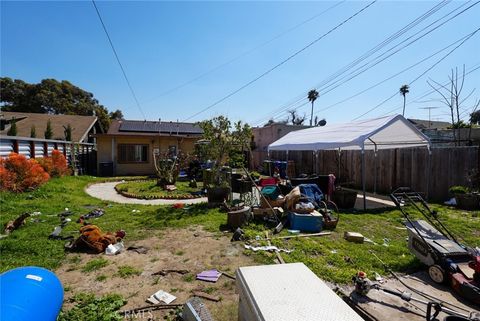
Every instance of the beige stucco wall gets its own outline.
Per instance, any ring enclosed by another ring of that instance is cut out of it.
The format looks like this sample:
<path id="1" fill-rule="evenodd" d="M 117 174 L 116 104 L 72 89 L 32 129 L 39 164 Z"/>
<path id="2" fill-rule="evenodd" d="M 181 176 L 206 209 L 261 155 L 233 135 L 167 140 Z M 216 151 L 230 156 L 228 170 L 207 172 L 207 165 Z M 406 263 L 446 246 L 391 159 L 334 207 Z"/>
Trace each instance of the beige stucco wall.
<path id="1" fill-rule="evenodd" d="M 155 173 L 153 161 L 153 150 L 159 148 L 160 148 L 160 153 L 167 151 L 170 146 L 178 146 L 179 151 L 190 153 L 194 152 L 194 144 L 199 138 L 180 138 L 164 136 L 157 137 L 139 136 L 97 136 L 97 165 L 102 162 L 113 162 L 114 168 L 114 175 L 150 175 Z M 126 164 L 118 163 L 118 144 L 141 144 L 148 145 L 148 163 L 132 163 Z M 112 151 L 112 145 L 113 147 L 113 154 Z"/>

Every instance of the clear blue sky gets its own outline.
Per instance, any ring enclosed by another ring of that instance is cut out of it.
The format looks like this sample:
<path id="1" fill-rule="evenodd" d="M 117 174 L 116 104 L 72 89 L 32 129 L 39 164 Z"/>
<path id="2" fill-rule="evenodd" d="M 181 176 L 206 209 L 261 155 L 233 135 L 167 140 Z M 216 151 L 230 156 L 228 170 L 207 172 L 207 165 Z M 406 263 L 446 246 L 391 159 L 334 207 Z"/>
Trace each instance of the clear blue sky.
<path id="1" fill-rule="evenodd" d="M 369 2 L 345 1 L 323 15 L 317 15 L 337 2 L 198 2 L 117 2 L 97 1 L 98 6 L 123 65 L 148 119 L 183 120 L 232 92 L 288 57 L 350 16 Z M 65 79 L 94 94 L 97 99 L 110 110 L 120 108 L 128 119 L 142 119 L 110 48 L 91 1 L 65 2 L 13 2 L 1 1 L 1 75 L 35 83 L 45 78 Z M 273 111 L 307 92 L 331 75 L 439 3 L 431 1 L 406 1 L 390 2 L 380 1 L 272 72 L 228 99 L 190 120 L 199 120 L 221 114 L 255 124 L 274 116 Z M 480 3 L 444 25 L 356 78 L 327 93 L 321 90 L 315 108 L 320 117 L 332 122 L 349 121 L 396 93 L 401 85 L 410 82 L 446 54 L 447 50 L 371 90 L 327 110 L 322 109 L 345 99 L 417 62 L 479 28 Z M 411 86 L 407 101 L 412 101 L 430 89 L 425 81 L 429 78 L 445 83 L 451 69 L 466 64 L 467 71 L 480 65 L 480 31 Z M 380 53 L 405 39 L 466 2 L 453 1 L 383 49 Z M 466 76 L 465 95 L 476 87 L 475 93 L 465 103 L 465 117 L 475 98 L 480 98 L 480 69 Z M 438 101 L 407 104 L 406 116 L 426 119 L 429 112 L 419 107 L 442 106 Z M 363 118 L 375 117 L 402 106 L 402 97 L 398 94 Z M 167 95 L 160 95 L 252 49 L 257 48 L 246 55 Z M 448 120 L 448 108 L 432 109 L 432 119 Z M 308 104 L 299 109 L 300 114 L 311 112 Z M 439 98 L 438 94 L 432 94 L 421 100 Z M 471 0 L 463 9 L 476 2 Z M 285 118 L 283 113 L 276 118 Z"/>

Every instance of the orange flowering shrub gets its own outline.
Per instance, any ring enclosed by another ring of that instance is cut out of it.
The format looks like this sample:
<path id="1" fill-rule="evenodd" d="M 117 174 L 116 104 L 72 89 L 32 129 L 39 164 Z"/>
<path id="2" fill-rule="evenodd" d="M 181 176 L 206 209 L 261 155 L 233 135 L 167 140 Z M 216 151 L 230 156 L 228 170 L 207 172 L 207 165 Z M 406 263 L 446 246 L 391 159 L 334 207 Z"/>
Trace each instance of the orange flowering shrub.
<path id="1" fill-rule="evenodd" d="M 38 161 L 45 171 L 52 177 L 60 177 L 71 174 L 70 168 L 69 170 L 66 159 L 64 155 L 58 150 L 52 150 L 52 157 L 39 158 Z"/>
<path id="2" fill-rule="evenodd" d="M 0 189 L 4 190 L 8 190 L 16 192 L 21 192 L 34 189 L 48 181 L 50 177 L 48 173 L 43 168 L 35 159 L 28 159 L 23 155 L 15 153 L 11 153 L 6 159 L 1 159 L 0 164 Z"/>

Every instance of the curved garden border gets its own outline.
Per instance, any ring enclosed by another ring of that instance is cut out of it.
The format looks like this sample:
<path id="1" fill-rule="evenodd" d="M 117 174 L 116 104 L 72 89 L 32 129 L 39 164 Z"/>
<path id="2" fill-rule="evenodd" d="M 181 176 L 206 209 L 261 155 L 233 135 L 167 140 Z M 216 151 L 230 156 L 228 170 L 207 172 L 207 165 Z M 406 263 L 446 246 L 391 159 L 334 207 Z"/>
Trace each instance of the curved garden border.
<path id="1" fill-rule="evenodd" d="M 207 197 L 198 198 L 192 199 L 148 199 L 150 200 L 143 199 L 129 198 L 117 193 L 114 187 L 122 181 L 111 181 L 109 182 L 105 182 L 89 184 L 85 189 L 85 192 L 92 197 L 111 202 L 126 204 L 158 205 L 170 205 L 179 203 L 186 204 L 202 203 L 207 202 Z"/>
<path id="2" fill-rule="evenodd" d="M 126 197 L 130 198 L 139 199 L 150 200 L 155 199 L 176 200 L 185 200 L 201 198 L 201 196 L 192 195 L 188 193 L 185 193 L 179 196 L 179 195 L 166 196 L 144 195 L 123 191 L 118 188 L 118 185 L 122 184 L 127 182 L 120 182 L 114 187 L 117 192 L 118 193 Z M 128 181 L 131 182 L 145 182 L 150 180 L 134 180 L 132 181 Z"/>

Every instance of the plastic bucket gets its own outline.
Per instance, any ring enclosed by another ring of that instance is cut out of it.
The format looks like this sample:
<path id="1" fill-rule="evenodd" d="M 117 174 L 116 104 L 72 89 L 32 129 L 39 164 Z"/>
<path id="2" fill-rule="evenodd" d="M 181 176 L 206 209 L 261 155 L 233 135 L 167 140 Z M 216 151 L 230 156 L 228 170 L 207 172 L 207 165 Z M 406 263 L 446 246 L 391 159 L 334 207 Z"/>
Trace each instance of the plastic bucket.
<path id="1" fill-rule="evenodd" d="M 0 275 L 0 320 L 11 321 L 29 320 L 48 321 L 55 321 L 60 311 L 63 301 L 64 294 L 62 284 L 55 274 L 46 269 L 38 267 L 22 267 L 10 270 Z"/>

